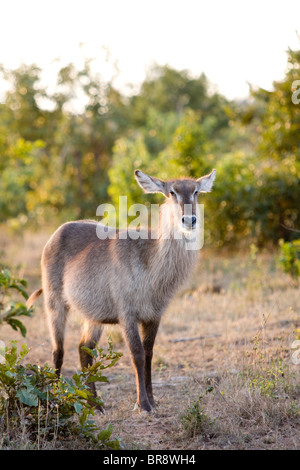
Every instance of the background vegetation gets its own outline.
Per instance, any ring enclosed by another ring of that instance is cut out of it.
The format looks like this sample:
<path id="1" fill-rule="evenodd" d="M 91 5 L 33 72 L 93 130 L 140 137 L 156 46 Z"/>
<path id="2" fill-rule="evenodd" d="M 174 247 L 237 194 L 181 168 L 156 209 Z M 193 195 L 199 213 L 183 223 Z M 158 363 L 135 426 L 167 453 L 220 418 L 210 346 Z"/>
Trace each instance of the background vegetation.
<path id="1" fill-rule="evenodd" d="M 280 238 L 290 240 L 297 237 L 297 233 L 288 229 L 299 228 L 300 170 L 300 149 L 298 137 L 300 122 L 300 105 L 292 103 L 292 82 L 299 78 L 300 52 L 289 50 L 287 70 L 282 82 L 274 82 L 274 91 L 270 92 L 260 89 L 250 89 L 249 99 L 242 102 L 229 101 L 215 90 L 205 75 L 193 77 L 186 71 L 179 71 L 166 66 L 154 66 L 135 95 L 125 96 L 93 70 L 91 61 L 87 59 L 82 69 L 78 70 L 70 63 L 58 72 L 55 90 L 51 92 L 41 85 L 41 70 L 35 65 L 22 65 L 16 70 L 1 69 L 2 76 L 7 80 L 9 87 L 0 106 L 0 221 L 14 228 L 54 225 L 69 219 L 94 218 L 98 204 L 111 201 L 116 204 L 120 195 L 127 195 L 130 202 L 145 202 L 133 178 L 133 169 L 140 167 L 156 176 L 169 178 L 181 175 L 198 177 L 216 167 L 218 175 L 213 198 L 206 198 L 206 244 L 214 246 L 231 245 L 236 246 L 237 241 L 253 241 L 258 245 L 277 244 Z"/>

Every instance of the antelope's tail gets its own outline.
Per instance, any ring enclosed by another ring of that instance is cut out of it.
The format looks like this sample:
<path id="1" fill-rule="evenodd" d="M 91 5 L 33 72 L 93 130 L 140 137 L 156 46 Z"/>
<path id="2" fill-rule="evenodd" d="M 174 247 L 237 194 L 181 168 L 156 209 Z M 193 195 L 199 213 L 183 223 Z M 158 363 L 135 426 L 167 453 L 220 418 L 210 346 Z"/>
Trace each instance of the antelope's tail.
<path id="1" fill-rule="evenodd" d="M 43 290 L 44 289 L 40 288 L 39 289 L 32 293 L 26 302 L 26 305 L 28 309 L 31 307 L 38 297 L 42 294 Z"/>

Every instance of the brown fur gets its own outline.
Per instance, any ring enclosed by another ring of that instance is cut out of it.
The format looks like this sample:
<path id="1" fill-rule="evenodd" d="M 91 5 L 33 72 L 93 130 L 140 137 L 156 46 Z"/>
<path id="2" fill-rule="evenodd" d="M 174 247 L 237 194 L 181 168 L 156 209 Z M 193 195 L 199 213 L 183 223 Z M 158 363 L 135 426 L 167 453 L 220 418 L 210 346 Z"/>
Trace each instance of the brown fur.
<path id="1" fill-rule="evenodd" d="M 99 239 L 96 233 L 97 221 L 85 221 L 69 222 L 61 226 L 53 235 L 44 248 L 41 261 L 43 290 L 53 345 L 53 359 L 56 370 L 60 375 L 64 352 L 63 347 L 65 326 L 68 312 L 78 310 L 85 321 L 80 345 L 80 359 L 82 368 L 91 365 L 91 357 L 81 349 L 82 346 L 92 347 L 99 341 L 104 323 L 117 323 L 121 326 L 125 339 L 130 351 L 136 376 L 137 390 L 137 402 L 140 409 L 149 412 L 155 406 L 151 381 L 151 364 L 154 342 L 162 314 L 179 286 L 191 272 L 197 259 L 197 252 L 186 250 L 189 240 L 188 235 L 178 240 L 171 234 L 166 240 L 163 235 L 175 227 L 181 229 L 181 218 L 183 214 L 183 204 L 189 204 L 193 196 L 192 213 L 196 216 L 196 195 L 192 196 L 195 189 L 205 192 L 210 190 L 214 179 L 215 172 L 198 180 L 187 179 L 165 182 L 148 176 L 138 170 L 135 175 L 138 182 L 146 192 L 161 192 L 168 198 L 161 215 L 157 239 L 120 239 L 118 231 L 116 239 Z M 29 299 L 32 303 L 41 292 L 40 288 Z M 176 195 L 169 195 L 170 187 L 176 191 Z M 138 330 L 141 324 L 141 336 Z"/>

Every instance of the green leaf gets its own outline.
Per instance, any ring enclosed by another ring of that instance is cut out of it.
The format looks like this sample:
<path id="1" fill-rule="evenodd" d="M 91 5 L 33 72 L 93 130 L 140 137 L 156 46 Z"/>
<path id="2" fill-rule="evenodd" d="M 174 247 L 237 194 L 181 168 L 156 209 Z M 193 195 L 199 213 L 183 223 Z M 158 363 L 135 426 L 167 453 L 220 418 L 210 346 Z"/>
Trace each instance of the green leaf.
<path id="1" fill-rule="evenodd" d="M 72 376 L 72 377 L 77 387 L 78 387 L 82 386 L 82 382 L 81 377 L 82 377 L 82 373 L 77 373 Z M 67 379 L 66 380 L 67 382 Z"/>
<path id="2" fill-rule="evenodd" d="M 120 450 L 122 447 L 120 442 L 116 437 L 115 440 L 107 441 L 105 441 L 105 445 L 114 450 Z"/>
<path id="3" fill-rule="evenodd" d="M 11 341 L 11 348 L 7 350 L 5 355 L 5 359 L 11 369 L 13 367 L 16 365 L 17 357 L 17 350 L 16 341 Z"/>
<path id="4" fill-rule="evenodd" d="M 38 406 L 38 397 L 34 392 L 26 390 L 27 389 L 21 389 L 16 393 L 16 397 L 18 397 L 22 403 L 26 405 L 31 407 L 35 407 Z"/>
<path id="5" fill-rule="evenodd" d="M 26 328 L 21 321 L 13 318 L 11 318 L 6 322 L 16 331 L 19 329 L 23 337 L 25 337 L 27 332 Z"/>
<path id="6" fill-rule="evenodd" d="M 13 288 L 19 291 L 26 300 L 28 299 L 28 295 L 26 291 L 19 285 L 15 282 L 13 282 L 9 287 L 9 288 Z M 26 287 L 26 282 L 25 285 Z"/>
<path id="7" fill-rule="evenodd" d="M 22 359 L 27 355 L 29 351 L 27 345 L 25 344 L 23 344 L 20 352 L 20 358 Z"/>
<path id="8" fill-rule="evenodd" d="M 43 392 L 35 388 L 34 390 L 36 391 L 34 393 L 42 400 L 47 400 L 47 392 Z"/>
<path id="9" fill-rule="evenodd" d="M 88 393 L 86 391 L 78 389 L 75 390 L 75 391 L 77 395 L 85 399 L 88 399 Z"/>
<path id="10" fill-rule="evenodd" d="M 79 421 L 82 427 L 83 426 L 84 426 L 90 414 L 90 410 L 88 408 L 84 408 L 80 416 L 79 417 Z"/>
<path id="11" fill-rule="evenodd" d="M 97 357 L 98 353 L 97 355 L 97 350 L 95 349 L 91 349 L 85 346 L 82 346 L 81 349 L 87 353 L 92 357 Z"/>
<path id="12" fill-rule="evenodd" d="M 10 378 L 12 378 L 16 377 L 17 374 L 12 372 L 9 370 L 5 372 L 5 375 Z"/>
<path id="13" fill-rule="evenodd" d="M 89 377 L 88 381 L 91 382 L 104 382 L 108 383 L 110 381 L 104 376 L 97 375 Z"/>
<path id="14" fill-rule="evenodd" d="M 81 403 L 77 402 L 75 402 L 74 405 L 75 410 L 78 415 L 82 409 L 83 405 Z"/>
<path id="15" fill-rule="evenodd" d="M 110 437 L 113 431 L 113 428 L 111 423 L 110 423 L 107 428 L 107 429 L 100 431 L 97 435 L 98 440 L 105 441 L 107 441 Z"/>

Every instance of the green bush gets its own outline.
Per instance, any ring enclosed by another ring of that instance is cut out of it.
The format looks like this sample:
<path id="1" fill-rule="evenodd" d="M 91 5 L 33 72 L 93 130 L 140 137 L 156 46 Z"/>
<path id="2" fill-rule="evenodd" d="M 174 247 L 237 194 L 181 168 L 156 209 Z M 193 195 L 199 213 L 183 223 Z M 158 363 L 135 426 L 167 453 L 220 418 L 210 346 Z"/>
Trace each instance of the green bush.
<path id="1" fill-rule="evenodd" d="M 195 434 L 200 434 L 207 430 L 209 426 L 213 425 L 213 421 L 206 415 L 204 407 L 202 406 L 202 402 L 203 396 L 200 395 L 198 399 L 193 402 L 187 409 L 185 414 L 181 418 L 181 422 L 185 430 L 191 437 L 197 435 Z"/>
<path id="2" fill-rule="evenodd" d="M 92 418 L 95 413 L 95 405 L 104 405 L 100 397 L 94 397 L 87 383 L 92 382 L 107 382 L 107 378 L 103 374 L 103 370 L 113 366 L 122 355 L 113 351 L 111 341 L 109 345 L 108 352 L 104 354 L 103 349 L 98 348 L 91 350 L 87 348 L 84 349 L 97 360 L 93 365 L 73 375 L 72 379 L 62 376 L 58 379 L 54 370 L 47 363 L 42 367 L 30 364 L 22 365 L 23 360 L 28 352 L 26 345 L 22 346 L 21 350 L 18 354 L 16 341 L 12 341 L 10 347 L 5 349 L 4 359 L 0 364 L 0 422 L 3 434 L 7 436 L 7 440 L 13 439 L 20 431 L 20 419 L 25 425 L 29 440 L 39 446 L 41 442 L 51 441 L 76 435 L 92 441 L 98 447 L 120 449 L 119 439 L 111 437 L 113 430 L 111 424 L 104 430 L 99 430 Z"/>
<path id="3" fill-rule="evenodd" d="M 300 270 L 300 239 L 289 242 L 285 242 L 281 239 L 279 243 L 280 247 L 279 263 L 283 270 L 292 277 L 293 282 L 298 286 L 299 282 Z"/>
<path id="4" fill-rule="evenodd" d="M 0 268 L 0 325 L 4 323 L 4 322 L 8 324 L 15 330 L 19 330 L 24 338 L 26 335 L 26 329 L 23 323 L 19 319 L 20 316 L 31 316 L 31 310 L 26 308 L 25 304 L 21 302 L 16 302 L 11 300 L 11 294 L 12 290 L 17 290 L 26 301 L 29 298 L 24 288 L 27 286 L 27 282 L 22 279 L 17 279 L 13 277 L 8 269 L 4 268 Z"/>

